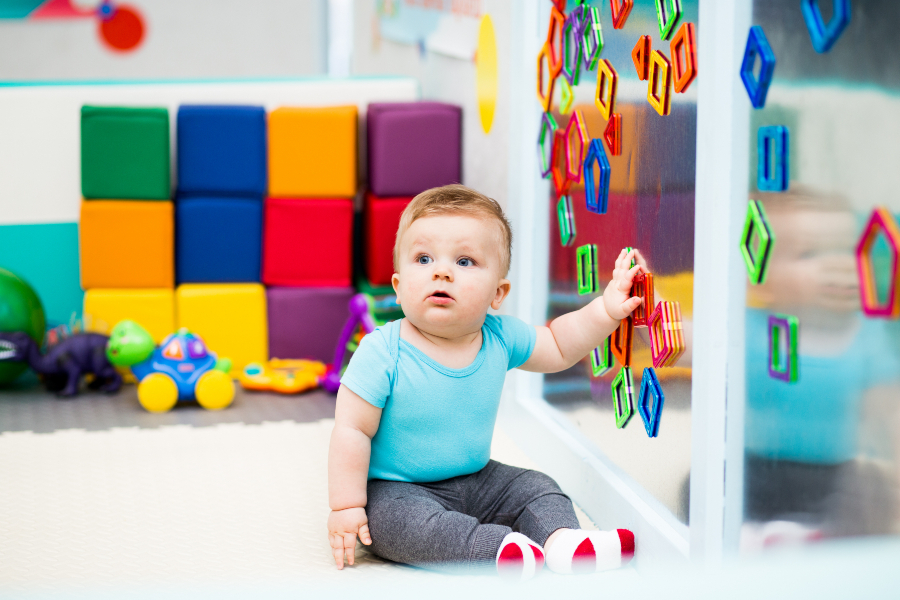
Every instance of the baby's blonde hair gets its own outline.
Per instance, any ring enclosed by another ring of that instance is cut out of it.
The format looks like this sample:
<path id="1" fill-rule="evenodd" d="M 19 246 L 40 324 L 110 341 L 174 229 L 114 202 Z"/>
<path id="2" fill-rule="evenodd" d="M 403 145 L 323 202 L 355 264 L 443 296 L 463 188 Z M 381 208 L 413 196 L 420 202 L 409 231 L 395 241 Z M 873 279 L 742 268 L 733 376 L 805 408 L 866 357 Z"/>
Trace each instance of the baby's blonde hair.
<path id="1" fill-rule="evenodd" d="M 501 250 L 501 263 L 503 275 L 508 274 L 511 258 L 512 230 L 498 202 L 478 192 L 459 184 L 453 184 L 424 191 L 415 197 L 407 206 L 402 213 L 395 240 L 393 255 L 395 273 L 399 268 L 399 247 L 402 236 L 417 219 L 444 214 L 458 214 L 494 220 L 499 226 L 502 241 Z"/>

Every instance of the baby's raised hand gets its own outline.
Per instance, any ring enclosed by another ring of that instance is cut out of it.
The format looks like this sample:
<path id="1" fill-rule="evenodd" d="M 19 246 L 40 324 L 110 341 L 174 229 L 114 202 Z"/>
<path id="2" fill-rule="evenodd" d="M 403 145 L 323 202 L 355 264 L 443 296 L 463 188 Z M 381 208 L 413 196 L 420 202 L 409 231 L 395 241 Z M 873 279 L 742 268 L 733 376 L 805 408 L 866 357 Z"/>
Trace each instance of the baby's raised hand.
<path id="1" fill-rule="evenodd" d="M 368 526 L 367 516 L 364 508 L 358 507 L 332 511 L 328 518 L 328 528 L 329 540 L 337 568 L 343 569 L 345 556 L 349 565 L 353 565 L 357 534 L 364 545 L 368 545 L 372 543 Z"/>
<path id="2" fill-rule="evenodd" d="M 627 252 L 623 249 L 616 260 L 613 276 L 602 296 L 605 309 L 610 317 L 617 320 L 622 320 L 632 313 L 642 302 L 641 298 L 630 296 L 634 277 L 639 271 L 643 270 L 640 264 L 630 267 L 632 259 L 635 254 L 635 249 Z"/>

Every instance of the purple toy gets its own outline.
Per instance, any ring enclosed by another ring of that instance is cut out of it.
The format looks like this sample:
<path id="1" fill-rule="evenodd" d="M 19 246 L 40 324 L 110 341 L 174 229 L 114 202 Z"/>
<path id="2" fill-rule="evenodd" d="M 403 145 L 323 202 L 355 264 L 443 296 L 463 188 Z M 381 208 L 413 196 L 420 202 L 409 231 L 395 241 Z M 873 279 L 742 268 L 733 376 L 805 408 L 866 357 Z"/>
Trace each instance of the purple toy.
<path id="1" fill-rule="evenodd" d="M 40 375 L 48 391 L 57 392 L 60 397 L 71 397 L 77 395 L 81 376 L 91 372 L 95 377 L 90 387 L 109 393 L 115 393 L 120 389 L 122 382 L 121 376 L 108 360 L 106 350 L 109 337 L 94 333 L 78 333 L 62 340 L 51 347 L 45 355 L 41 354 L 38 346 L 28 334 L 23 332 L 0 333 L 0 361 L 27 362 L 31 369 Z"/>
<path id="2" fill-rule="evenodd" d="M 374 103 L 369 105 L 367 115 L 368 141 L 368 176 L 371 189 L 376 196 L 413 196 L 429 188 L 461 182 L 461 110 L 459 106 L 434 102 L 413 103 Z"/>
<path id="3" fill-rule="evenodd" d="M 375 328 L 375 323 L 371 313 L 373 299 L 365 294 L 357 294 L 351 298 L 348 306 L 350 315 L 345 324 L 335 349 L 334 359 L 321 383 L 322 387 L 335 394 L 340 386 L 340 379 L 349 350 L 348 347 L 355 332 L 360 326 L 366 334 L 371 333 Z"/>
<path id="4" fill-rule="evenodd" d="M 271 287 L 266 290 L 269 334 L 269 357 L 284 359 L 312 359 L 327 363 L 332 358 L 335 344 L 347 318 L 347 304 L 355 293 L 352 287 Z"/>

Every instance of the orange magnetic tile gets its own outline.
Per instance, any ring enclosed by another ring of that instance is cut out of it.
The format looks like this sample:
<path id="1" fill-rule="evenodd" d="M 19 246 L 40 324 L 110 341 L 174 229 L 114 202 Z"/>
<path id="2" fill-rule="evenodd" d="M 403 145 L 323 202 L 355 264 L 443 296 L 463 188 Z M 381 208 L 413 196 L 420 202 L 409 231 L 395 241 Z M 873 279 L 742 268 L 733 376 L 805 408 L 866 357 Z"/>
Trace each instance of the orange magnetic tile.
<path id="1" fill-rule="evenodd" d="M 674 89 L 676 93 L 684 93 L 696 77 L 697 73 L 697 60 L 695 27 L 693 23 L 684 22 L 670 43 L 670 51 L 672 63 Z"/>
<path id="2" fill-rule="evenodd" d="M 551 9 L 550 20 L 546 42 L 551 46 L 551 66 L 557 73 L 561 70 L 563 61 L 562 51 L 563 47 L 563 29 L 565 21 L 565 16 L 555 5 Z"/>
<path id="3" fill-rule="evenodd" d="M 610 342 L 612 352 L 620 364 L 624 367 L 630 367 L 631 363 L 633 342 L 633 320 L 630 315 L 620 322 L 619 326 L 613 333 Z"/>
<path id="4" fill-rule="evenodd" d="M 638 40 L 632 51 L 631 55 L 634 63 L 639 80 L 643 81 L 647 80 L 649 68 L 649 55 L 652 49 L 651 35 L 643 35 Z"/>
<path id="5" fill-rule="evenodd" d="M 553 94 L 555 82 L 560 72 L 561 64 L 557 65 L 555 71 L 552 62 L 552 51 L 549 42 L 544 44 L 537 57 L 537 95 L 544 112 L 549 112 L 552 104 Z M 545 74 L 544 67 L 546 63 L 547 70 Z"/>

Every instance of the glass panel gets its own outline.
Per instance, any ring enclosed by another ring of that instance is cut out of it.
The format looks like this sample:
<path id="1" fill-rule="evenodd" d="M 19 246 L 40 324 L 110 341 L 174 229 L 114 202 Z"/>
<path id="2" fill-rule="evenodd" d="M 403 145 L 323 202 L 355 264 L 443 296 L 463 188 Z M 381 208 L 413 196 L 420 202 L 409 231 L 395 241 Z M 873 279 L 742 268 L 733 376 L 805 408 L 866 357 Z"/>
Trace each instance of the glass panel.
<path id="1" fill-rule="evenodd" d="M 610 3 L 592 2 L 601 9 L 605 46 L 601 58 L 609 60 L 619 75 L 615 113 L 621 114 L 621 156 L 612 156 L 609 147 L 603 144 L 612 165 L 608 213 L 600 215 L 587 211 L 583 184 L 573 185 L 570 192 L 575 218 L 576 239 L 570 247 L 561 246 L 557 215 L 557 197 L 552 193 L 547 205 L 550 216 L 550 287 L 548 320 L 581 307 L 600 294 L 577 295 L 576 250 L 584 244 L 597 244 L 600 293 L 611 278 L 615 258 L 625 246 L 637 248 L 653 275 L 656 299 L 680 302 L 687 350 L 675 366 L 656 369 L 665 398 L 658 437 L 649 438 L 639 414 L 634 414 L 625 428 L 617 430 L 611 391 L 612 381 L 622 368 L 618 364 L 606 375 L 594 378 L 588 357 L 567 371 L 544 376 L 544 398 L 564 413 L 598 448 L 682 520 L 687 523 L 690 466 L 691 382 L 690 356 L 692 311 L 696 118 L 696 81 L 682 94 L 671 93 L 671 114 L 661 117 L 647 101 L 648 81 L 640 81 L 630 53 L 641 35 L 651 35 L 651 48 L 662 51 L 672 63 L 669 42 L 661 41 L 653 2 L 636 2 L 623 29 L 614 29 L 610 21 Z M 591 138 L 602 140 L 607 123 L 593 102 L 597 79 L 596 72 L 582 72 L 580 85 L 575 87 L 575 110 L 582 112 Z M 643 370 L 652 366 L 647 328 L 634 328 L 632 362 L 635 408 L 638 400 Z M 697 24 L 697 1 L 682 1 L 682 21 Z M 553 112 L 561 128 L 565 128 L 571 115 L 560 115 L 556 106 Z"/>
<path id="2" fill-rule="evenodd" d="M 898 452 L 900 445 L 900 321 L 867 316 L 861 311 L 861 286 L 855 250 L 875 206 L 884 206 L 895 220 L 900 209 L 900 168 L 900 63 L 896 59 L 900 5 L 892 0 L 853 1 L 850 23 L 828 53 L 816 53 L 798 2 L 755 0 L 753 23 L 762 27 L 778 61 L 764 109 L 753 111 L 751 123 L 750 197 L 762 201 L 775 239 L 765 283 L 748 287 L 746 331 L 745 518 L 741 540 L 746 551 L 837 536 L 886 534 L 898 532 Z M 758 192 L 757 136 L 760 126 L 785 125 L 789 130 L 789 189 L 783 192 Z M 792 382 L 783 369 L 770 370 L 770 316 L 792 315 L 798 319 L 797 380 Z M 883 235 L 871 245 L 872 294 L 881 304 L 887 300 L 894 262 Z M 818 0 L 826 24 L 833 15 L 832 0 Z"/>

